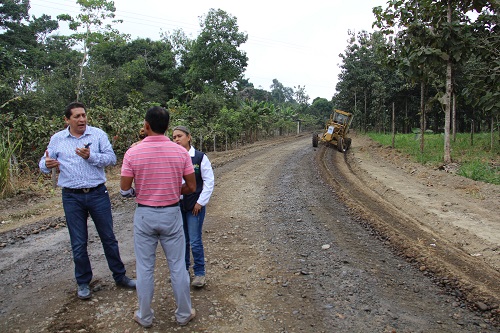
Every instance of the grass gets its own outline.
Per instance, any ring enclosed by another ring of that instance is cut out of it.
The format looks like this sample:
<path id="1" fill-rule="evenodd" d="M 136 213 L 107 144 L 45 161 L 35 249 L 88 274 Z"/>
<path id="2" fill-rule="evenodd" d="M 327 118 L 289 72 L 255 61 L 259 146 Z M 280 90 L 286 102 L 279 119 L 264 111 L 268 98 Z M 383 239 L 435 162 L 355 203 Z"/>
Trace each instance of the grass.
<path id="1" fill-rule="evenodd" d="M 475 134 L 473 144 L 471 144 L 470 134 L 464 133 L 460 133 L 456 135 L 456 141 L 450 140 L 452 161 L 458 163 L 460 167 L 457 173 L 462 176 L 476 180 L 494 184 L 500 185 L 500 145 L 498 139 L 498 133 L 495 133 L 496 137 L 494 146 L 492 151 L 490 133 L 479 133 Z M 444 138 L 443 134 L 425 134 L 424 138 L 425 140 L 424 152 L 420 153 L 420 139 L 419 135 L 413 134 L 397 134 L 395 137 L 395 148 L 399 151 L 410 156 L 413 160 L 422 164 L 428 164 L 434 166 L 438 166 L 443 164 L 444 150 Z M 392 134 L 367 133 L 368 136 L 375 141 L 385 146 L 392 146 Z"/>
<path id="2" fill-rule="evenodd" d="M 13 186 L 12 182 L 14 177 L 13 176 L 16 170 L 12 163 L 13 156 L 18 149 L 20 149 L 20 142 L 13 144 L 7 135 L 7 139 L 0 137 L 0 197 L 4 197 L 9 195 L 13 190 Z"/>

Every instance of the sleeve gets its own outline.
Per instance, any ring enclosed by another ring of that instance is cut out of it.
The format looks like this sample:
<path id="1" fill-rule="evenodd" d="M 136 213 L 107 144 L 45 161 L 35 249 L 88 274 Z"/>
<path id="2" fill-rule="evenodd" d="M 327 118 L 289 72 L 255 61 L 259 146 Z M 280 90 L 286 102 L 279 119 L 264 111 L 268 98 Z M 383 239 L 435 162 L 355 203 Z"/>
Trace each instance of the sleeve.
<path id="1" fill-rule="evenodd" d="M 92 165 L 98 167 L 104 167 L 116 164 L 116 156 L 113 149 L 108 137 L 106 133 L 101 130 L 97 130 L 97 139 L 98 141 L 96 145 L 91 145 L 90 147 L 91 151 L 89 159 L 87 161 Z"/>
<path id="2" fill-rule="evenodd" d="M 45 162 L 45 156 L 44 154 L 39 162 L 39 168 L 41 172 L 47 174 L 51 172 L 51 170 L 50 169 L 46 167 Z"/>
<path id="3" fill-rule="evenodd" d="M 194 169 L 191 158 L 188 151 L 184 149 L 184 153 L 183 151 L 185 163 L 184 166 L 184 170 L 183 175 L 188 175 L 194 173 Z"/>
<path id="4" fill-rule="evenodd" d="M 201 169 L 201 174 L 203 181 L 203 188 L 197 201 L 201 206 L 206 206 L 210 199 L 214 186 L 214 175 L 210 160 L 206 154 L 204 154 L 200 167 Z"/>
<path id="5" fill-rule="evenodd" d="M 129 151 L 127 151 L 124 156 L 123 159 L 121 169 L 121 176 L 128 177 L 134 177 L 134 174 L 130 164 L 130 158 Z"/>

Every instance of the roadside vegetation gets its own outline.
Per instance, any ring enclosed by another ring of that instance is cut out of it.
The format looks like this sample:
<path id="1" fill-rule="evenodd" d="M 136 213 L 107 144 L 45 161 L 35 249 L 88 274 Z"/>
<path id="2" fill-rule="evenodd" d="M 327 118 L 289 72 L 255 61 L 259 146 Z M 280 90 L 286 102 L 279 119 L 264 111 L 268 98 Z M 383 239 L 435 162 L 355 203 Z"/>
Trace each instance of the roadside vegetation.
<path id="1" fill-rule="evenodd" d="M 67 103 L 78 100 L 88 106 L 89 124 L 107 131 L 119 160 L 130 145 L 137 140 L 145 112 L 150 106 L 160 105 L 170 110 L 173 125 L 186 125 L 191 128 L 195 146 L 205 152 L 227 150 L 270 137 L 294 134 L 323 126 L 334 108 L 354 113 L 353 127 L 361 132 L 400 133 L 414 138 L 411 128 L 421 128 L 420 150 L 414 153 L 419 161 L 441 161 L 445 164 L 460 160 L 462 174 L 483 179 L 497 168 L 498 140 L 491 139 L 490 148 L 475 138 L 474 145 L 460 144 L 461 139 L 451 140 L 456 132 L 494 133 L 500 129 L 500 30 L 497 1 L 430 1 L 412 0 L 388 1 L 387 8 L 373 7 L 375 32 L 358 31 L 353 27 L 346 27 L 347 46 L 340 60 L 338 82 L 332 89 L 332 97 L 309 96 L 304 85 L 287 87 L 275 77 L 267 87 L 256 87 L 245 74 L 249 59 L 242 47 L 248 40 L 248 34 L 240 30 L 236 17 L 221 9 L 212 9 L 200 18 L 198 36 L 188 36 L 181 28 L 162 32 L 157 40 L 132 37 L 119 31 L 121 21 L 115 18 L 115 2 L 107 0 L 75 0 L 80 9 L 75 15 L 62 14 L 55 17 L 29 15 L 30 0 L 4 0 L 0 4 L 0 136 L 3 141 L 3 167 L 18 167 L 22 175 L 33 178 L 20 183 L 36 182 L 41 178 L 37 165 L 53 133 L 64 128 L 63 111 Z M 0 173 L 0 195 L 8 187 L 16 170 Z M 62 25 L 70 27 L 70 34 L 64 35 L 58 30 Z M 424 135 L 427 131 L 444 132 L 442 136 Z"/>
<path id="2" fill-rule="evenodd" d="M 457 133 L 455 140 L 451 140 L 451 153 L 452 161 L 458 165 L 457 174 L 475 180 L 500 185 L 500 145 L 494 145 L 493 151 L 491 148 L 491 137 L 490 133 L 481 133 L 473 135 L 465 133 Z M 416 134 L 396 134 L 394 140 L 394 148 L 406 155 L 416 162 L 437 167 L 443 166 L 443 134 L 425 133 L 425 148 L 422 154 L 420 148 L 420 133 Z M 385 146 L 392 146 L 392 134 L 382 134 L 371 132 L 366 134 L 375 141 Z"/>
<path id="3" fill-rule="evenodd" d="M 14 191 L 14 187 L 15 181 L 17 177 L 18 166 L 15 159 L 15 154 L 20 150 L 21 146 L 21 142 L 14 143 L 10 142 L 8 135 L 6 139 L 0 137 L 0 198 L 5 197 L 11 195 Z"/>

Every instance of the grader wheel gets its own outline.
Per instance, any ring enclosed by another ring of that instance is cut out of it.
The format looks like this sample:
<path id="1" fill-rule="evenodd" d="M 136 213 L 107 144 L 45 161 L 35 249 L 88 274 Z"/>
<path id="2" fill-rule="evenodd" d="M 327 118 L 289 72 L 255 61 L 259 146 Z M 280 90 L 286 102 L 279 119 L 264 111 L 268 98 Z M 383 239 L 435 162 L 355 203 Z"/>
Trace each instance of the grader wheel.
<path id="1" fill-rule="evenodd" d="M 339 152 L 345 153 L 348 149 L 349 148 L 348 144 L 347 139 L 345 139 L 341 137 L 340 136 L 337 142 L 337 148 Z"/>
<path id="2" fill-rule="evenodd" d="M 352 142 L 352 139 L 351 138 L 347 138 L 345 139 L 347 147 L 346 149 L 347 151 L 350 147 Z"/>
<path id="3" fill-rule="evenodd" d="M 318 134 L 314 133 L 313 132 L 312 141 L 312 146 L 314 147 L 318 147 Z"/>

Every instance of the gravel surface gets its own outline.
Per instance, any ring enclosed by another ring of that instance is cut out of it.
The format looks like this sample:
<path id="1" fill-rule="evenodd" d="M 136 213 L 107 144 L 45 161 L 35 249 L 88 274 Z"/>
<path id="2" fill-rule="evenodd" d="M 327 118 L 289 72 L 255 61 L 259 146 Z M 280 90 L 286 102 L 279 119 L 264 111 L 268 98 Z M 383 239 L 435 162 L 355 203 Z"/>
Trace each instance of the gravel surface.
<path id="1" fill-rule="evenodd" d="M 207 286 L 201 289 L 192 289 L 193 303 L 198 315 L 187 327 L 178 327 L 172 314 L 175 310 L 166 262 L 162 253 L 158 250 L 154 305 L 156 319 L 152 328 L 144 330 L 131 319 L 138 303 L 135 292 L 116 287 L 108 270 L 101 245 L 91 222 L 89 250 L 94 271 L 93 296 L 89 301 L 77 300 L 69 239 L 60 205 L 60 190 L 42 196 L 27 192 L 2 203 L 0 233 L 0 332 L 264 332 L 498 332 L 498 249 L 496 226 L 490 219 L 497 211 L 490 201 L 498 203 L 498 187 L 469 182 L 437 170 L 427 170 L 375 145 L 365 138 L 354 136 L 352 149 L 345 156 L 328 147 L 312 148 L 310 134 L 259 142 L 228 152 L 209 153 L 216 177 L 216 188 L 207 209 L 204 231 L 207 266 Z M 135 276 L 132 227 L 133 201 L 120 198 L 118 192 L 119 168 L 109 170 L 107 185 L 112 197 L 115 228 L 122 256 L 130 276 Z M 477 208 L 468 208 L 463 218 L 480 217 L 482 222 L 473 227 L 457 218 L 447 219 L 449 214 L 460 215 L 461 201 L 476 202 Z M 452 262 L 467 270 L 471 274 L 457 274 Z M 427 217 L 415 220 L 414 211 L 418 211 Z M 438 213 L 432 211 L 434 202 L 439 205 Z M 405 234 L 402 229 L 411 230 L 415 237 Z M 467 253 L 467 261 L 456 253 Z M 459 240 L 468 235 L 468 243 Z"/>

